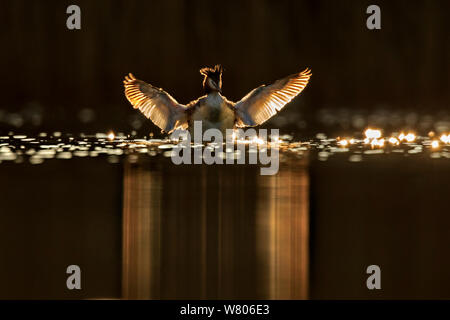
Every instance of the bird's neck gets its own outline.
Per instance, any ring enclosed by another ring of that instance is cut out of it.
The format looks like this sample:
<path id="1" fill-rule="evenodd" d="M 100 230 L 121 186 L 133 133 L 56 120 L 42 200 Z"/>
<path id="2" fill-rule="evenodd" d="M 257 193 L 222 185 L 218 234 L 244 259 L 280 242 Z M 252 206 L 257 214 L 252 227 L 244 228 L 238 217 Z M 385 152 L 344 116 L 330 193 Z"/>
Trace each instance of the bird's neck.
<path id="1" fill-rule="evenodd" d="M 210 86 L 209 83 L 209 78 L 205 78 L 204 82 L 203 83 L 203 88 L 206 94 L 216 93 L 220 93 L 220 88 L 219 90 L 214 86 Z"/>
<path id="2" fill-rule="evenodd" d="M 210 94 L 219 94 L 220 92 L 214 88 L 208 87 L 210 86 L 205 86 L 204 88 L 205 94 L 209 95 Z"/>

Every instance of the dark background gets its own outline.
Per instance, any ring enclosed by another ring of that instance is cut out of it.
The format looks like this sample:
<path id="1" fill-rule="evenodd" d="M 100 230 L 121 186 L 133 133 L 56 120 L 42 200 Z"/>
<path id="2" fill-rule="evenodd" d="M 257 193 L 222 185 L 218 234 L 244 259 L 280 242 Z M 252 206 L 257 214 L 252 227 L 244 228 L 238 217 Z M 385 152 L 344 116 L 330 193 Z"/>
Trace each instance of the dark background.
<path id="1" fill-rule="evenodd" d="M 0 133 L 53 131 L 94 133 L 110 130 L 146 134 L 160 131 L 129 105 L 123 94 L 122 79 L 128 72 L 168 91 L 182 104 L 202 95 L 199 67 L 222 63 L 225 68 L 223 92 L 230 100 L 238 100 L 255 87 L 308 67 L 312 68 L 313 78 L 304 92 L 267 125 L 301 134 L 316 133 L 328 122 L 341 130 L 363 129 L 354 125 L 352 114 L 361 115 L 363 126 L 377 119 L 387 119 L 393 128 L 423 123 L 423 119 L 439 120 L 442 127 L 450 128 L 449 104 L 450 50 L 449 1 L 118 1 L 3 1 L 0 5 L 1 70 Z M 279 181 L 261 183 L 255 171 L 239 168 L 232 174 L 226 166 L 211 167 L 207 173 L 188 167 L 183 175 L 178 167 L 153 161 L 130 184 L 152 196 L 138 203 L 144 210 L 161 204 L 165 215 L 160 226 L 166 245 L 162 261 L 171 267 L 160 279 L 171 279 L 169 271 L 188 282 L 196 280 L 198 274 L 216 276 L 215 241 L 209 242 L 210 273 L 191 272 L 197 261 L 181 249 L 201 243 L 198 230 L 206 225 L 213 240 L 219 232 L 217 213 L 222 209 L 228 232 L 224 234 L 225 257 L 238 258 L 230 262 L 223 258 L 225 285 L 238 285 L 252 291 L 265 268 L 255 265 L 256 239 L 253 235 L 258 225 L 257 204 L 279 217 L 285 206 L 292 205 L 291 214 L 297 217 L 299 202 L 310 206 L 309 298 L 450 298 L 447 186 L 450 174 L 447 159 L 432 159 L 425 152 L 423 158 L 403 157 L 399 160 L 391 155 L 355 164 L 343 159 L 310 162 L 303 187 L 310 192 L 309 200 L 303 199 L 291 184 L 298 181 L 298 175 L 288 170 Z M 107 164 L 105 159 L 48 160 L 40 165 L 2 163 L 0 195 L 0 298 L 123 298 L 123 182 L 126 177 L 121 165 Z M 66 291 L 66 268 L 68 264 L 79 264 L 83 271 L 83 292 Z M 378 263 L 382 269 L 382 291 L 367 291 L 365 267 Z M 82 12 L 82 30 L 72 32 L 66 28 L 66 7 L 72 4 L 80 5 Z M 366 9 L 371 3 L 381 6 L 382 30 L 371 31 L 366 28 Z M 290 258 L 296 251 L 281 246 L 273 255 Z M 288 230 L 296 229 L 289 218 L 283 222 Z M 200 204 L 210 221 L 197 215 Z M 181 286 L 177 294 L 183 294 L 192 288 Z M 143 227 L 139 235 L 148 236 L 144 224 L 135 227 Z M 201 173 L 205 177 L 203 185 L 196 180 Z"/>
<path id="2" fill-rule="evenodd" d="M 199 67 L 221 63 L 225 67 L 223 92 L 229 99 L 237 101 L 253 88 L 309 67 L 314 71 L 310 86 L 271 124 L 293 132 L 319 129 L 318 110 L 326 109 L 335 115 L 344 109 L 348 112 L 372 112 L 381 108 L 394 112 L 414 112 L 420 114 L 439 114 L 448 110 L 450 78 L 450 20 L 448 16 L 450 1 L 187 1 L 57 1 L 3 0 L 0 5 L 0 37 L 2 44 L 0 58 L 2 98 L 0 104 L 0 130 L 5 131 L 56 130 L 66 132 L 97 132 L 111 129 L 129 132 L 134 129 L 143 134 L 160 131 L 130 107 L 123 94 L 122 79 L 128 72 L 169 92 L 181 103 L 186 103 L 202 95 Z M 366 9 L 371 3 L 381 6 L 382 29 L 371 31 L 366 28 Z M 81 7 L 81 30 L 67 30 L 66 25 L 66 7 L 74 3 Z"/>

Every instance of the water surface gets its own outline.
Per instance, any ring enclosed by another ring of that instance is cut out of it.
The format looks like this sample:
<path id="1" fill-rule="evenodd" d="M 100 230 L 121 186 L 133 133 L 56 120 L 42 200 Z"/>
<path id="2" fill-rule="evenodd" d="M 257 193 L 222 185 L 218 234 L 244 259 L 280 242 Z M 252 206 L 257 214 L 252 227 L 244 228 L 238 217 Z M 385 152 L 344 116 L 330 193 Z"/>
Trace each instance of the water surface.
<path id="1" fill-rule="evenodd" d="M 360 139 L 344 147 L 338 140 L 322 136 L 302 141 L 293 141 L 291 137 L 283 137 L 279 174 L 261 177 L 258 165 L 174 165 L 170 160 L 170 141 L 141 139 L 132 141 L 126 137 L 109 138 L 102 135 L 86 137 L 44 135 L 32 137 L 9 135 L 0 138 L 0 176 L 3 182 L 0 188 L 1 239 L 0 298 L 110 298 L 155 299 L 239 298 L 248 299 L 368 298 L 449 298 L 450 262 L 446 254 L 450 239 L 446 228 L 449 222 L 446 187 L 450 174 L 447 145 L 441 143 L 438 148 L 432 148 L 430 137 L 418 137 L 414 142 L 374 147 Z M 369 292 L 365 286 L 365 268 L 371 264 L 379 264 L 383 273 L 383 291 Z M 71 291 L 66 288 L 66 266 L 78 264 L 82 271 L 82 291 Z"/>

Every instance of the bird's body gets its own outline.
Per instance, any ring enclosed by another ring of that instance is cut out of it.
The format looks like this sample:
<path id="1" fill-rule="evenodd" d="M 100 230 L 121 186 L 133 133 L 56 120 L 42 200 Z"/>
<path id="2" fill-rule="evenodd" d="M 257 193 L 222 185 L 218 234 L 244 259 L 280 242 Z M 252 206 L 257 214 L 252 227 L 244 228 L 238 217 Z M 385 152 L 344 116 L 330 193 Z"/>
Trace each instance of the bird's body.
<path id="1" fill-rule="evenodd" d="M 236 119 L 235 118 L 235 113 L 233 109 L 233 104 L 224 97 L 217 91 L 209 93 L 209 94 L 198 99 L 198 101 L 191 107 L 190 116 L 188 122 L 188 128 L 193 128 L 193 121 L 202 121 L 202 129 L 205 130 L 213 128 L 218 129 L 224 133 L 226 129 L 230 129 L 234 128 Z"/>
<path id="2" fill-rule="evenodd" d="M 135 108 L 139 108 L 141 112 L 155 123 L 162 131 L 170 133 L 177 129 L 192 129 L 194 121 L 201 121 L 203 130 L 213 128 L 218 129 L 224 133 L 226 129 L 249 127 L 260 125 L 273 116 L 305 88 L 311 75 L 309 70 L 283 78 L 268 86 L 263 85 L 253 90 L 242 99 L 235 103 L 226 99 L 221 93 L 222 85 L 222 66 L 215 66 L 215 68 L 204 68 L 199 71 L 204 77 L 203 85 L 206 95 L 185 105 L 180 104 L 165 91 L 137 79 L 131 74 L 125 77 L 125 96 Z"/>

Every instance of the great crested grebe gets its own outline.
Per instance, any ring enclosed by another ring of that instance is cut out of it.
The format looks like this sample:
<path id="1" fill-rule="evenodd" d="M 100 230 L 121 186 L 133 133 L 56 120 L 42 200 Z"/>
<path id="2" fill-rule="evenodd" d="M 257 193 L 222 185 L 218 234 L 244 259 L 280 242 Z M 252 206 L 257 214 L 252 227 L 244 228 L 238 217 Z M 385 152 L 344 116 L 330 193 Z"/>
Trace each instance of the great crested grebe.
<path id="1" fill-rule="evenodd" d="M 232 102 L 222 95 L 222 75 L 223 69 L 221 65 L 217 65 L 213 68 L 201 68 L 200 73 L 204 76 L 203 85 L 205 95 L 185 105 L 179 103 L 170 95 L 162 89 L 153 86 L 135 78 L 131 73 L 124 79 L 125 95 L 134 108 L 139 110 L 164 132 L 169 133 L 177 129 L 191 129 L 194 121 L 202 121 L 203 129 L 216 128 L 223 132 L 227 129 L 253 127 L 262 124 L 273 116 L 302 91 L 306 86 L 311 76 L 311 71 L 308 69 L 276 81 L 270 85 L 263 85 L 253 90 L 238 102 Z"/>

